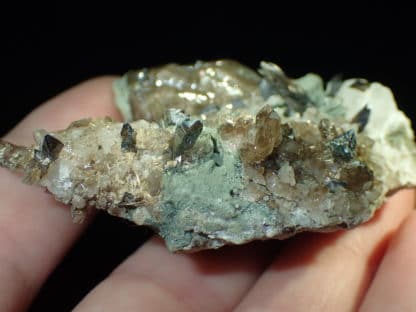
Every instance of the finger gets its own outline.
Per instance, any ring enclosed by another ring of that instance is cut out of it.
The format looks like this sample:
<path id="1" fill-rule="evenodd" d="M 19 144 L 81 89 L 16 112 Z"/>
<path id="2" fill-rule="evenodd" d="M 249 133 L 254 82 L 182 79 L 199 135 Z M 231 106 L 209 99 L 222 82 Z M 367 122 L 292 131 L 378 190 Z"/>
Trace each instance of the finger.
<path id="1" fill-rule="evenodd" d="M 45 128 L 52 130 L 58 130 L 67 127 L 74 120 L 91 117 L 104 117 L 109 116 L 119 120 L 121 117 L 114 104 L 111 83 L 117 77 L 101 77 L 90 80 L 70 89 L 59 95 L 53 98 L 37 108 L 23 119 L 18 125 L 7 134 L 4 138 L 17 144 L 31 144 L 33 141 L 32 136 L 34 129 Z"/>
<path id="2" fill-rule="evenodd" d="M 391 243 L 384 258 L 383 259 L 372 284 L 363 302 L 362 311 L 416 311 L 416 296 L 415 296 L 416 282 L 416 211 L 413 211 Z"/>
<path id="3" fill-rule="evenodd" d="M 330 234 L 322 234 L 302 235 L 286 242 L 282 247 L 273 263 L 263 274 L 252 290 L 240 305 L 237 311 L 269 310 L 294 311 L 355 311 L 367 289 L 386 247 L 390 237 L 409 214 L 414 204 L 414 190 L 402 190 L 388 200 L 384 207 L 379 210 L 372 221 L 353 230 Z"/>
<path id="4" fill-rule="evenodd" d="M 0 263 L 0 305 L 3 310 L 19 310 L 28 305 L 45 279 L 57 264 L 85 226 L 72 224 L 69 209 L 58 203 L 41 189 L 33 186 L 24 185 L 21 181 L 21 177 L 0 168 Z M 113 78 L 108 77 L 93 80 L 82 84 L 54 98 L 38 108 L 30 114 L 6 136 L 6 139 L 18 144 L 30 144 L 33 130 L 40 127 L 52 130 L 67 127 L 71 121 L 85 117 L 110 115 L 118 116 L 112 104 L 111 85 Z"/>
<path id="5" fill-rule="evenodd" d="M 159 239 L 152 239 L 128 259 L 82 301 L 75 311 L 131 311 L 139 309 L 146 311 L 229 311 L 238 303 L 255 281 L 270 261 L 276 242 L 253 243 L 245 246 L 226 247 L 213 251 L 205 251 L 194 254 L 171 254 Z"/>

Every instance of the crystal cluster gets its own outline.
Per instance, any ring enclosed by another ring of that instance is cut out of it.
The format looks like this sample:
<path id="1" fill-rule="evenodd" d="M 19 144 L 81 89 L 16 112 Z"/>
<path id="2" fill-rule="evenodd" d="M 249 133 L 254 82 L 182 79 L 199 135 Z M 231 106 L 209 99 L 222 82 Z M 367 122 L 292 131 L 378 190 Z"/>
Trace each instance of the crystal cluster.
<path id="1" fill-rule="evenodd" d="M 116 102 L 125 119 L 124 124 L 109 119 L 99 120 L 86 119 L 74 122 L 65 130 L 49 133 L 43 130 L 35 132 L 36 145 L 27 149 L 4 142 L 0 143 L 0 165 L 25 172 L 25 181 L 46 187 L 59 201 L 71 205 L 74 220 L 82 222 L 90 205 L 109 213 L 152 228 L 165 240 L 168 248 L 173 251 L 191 251 L 272 238 L 282 239 L 303 231 L 330 231 L 342 228 L 351 228 L 370 219 L 390 191 L 416 185 L 416 150 L 410 121 L 397 107 L 390 90 L 378 83 L 370 83 L 363 79 L 333 80 L 324 85 L 320 77 L 311 73 L 296 80 L 288 78 L 276 64 L 262 62 L 258 73 L 234 61 L 222 60 L 185 66 L 170 64 L 159 68 L 131 71 L 113 84 Z"/>

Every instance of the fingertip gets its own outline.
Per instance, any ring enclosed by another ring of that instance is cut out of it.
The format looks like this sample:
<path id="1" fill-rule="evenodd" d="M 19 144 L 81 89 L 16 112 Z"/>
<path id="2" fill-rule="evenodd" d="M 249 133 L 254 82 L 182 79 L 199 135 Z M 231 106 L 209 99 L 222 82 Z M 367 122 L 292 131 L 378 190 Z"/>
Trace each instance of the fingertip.
<path id="1" fill-rule="evenodd" d="M 383 259 L 375 277 L 364 299 L 362 307 L 362 311 L 374 311 L 383 310 L 388 311 L 392 310 L 411 311 L 416 305 L 414 290 L 416 286 L 416 271 L 414 264 L 416 261 L 416 252 L 414 246 L 416 231 L 416 211 L 413 210 L 402 225 L 400 229 L 393 238 Z"/>
<path id="2" fill-rule="evenodd" d="M 53 270 L 88 224 L 78 226 L 71 223 L 69 211 L 62 205 L 55 202 L 52 197 L 33 187 L 23 185 L 16 176 L 7 172 L 1 174 L 0 185 L 0 193 L 2 199 L 0 207 L 0 229 L 2 233 L 0 237 L 0 276 L 2 280 L 0 287 L 0 292 L 8 296 L 0 296 L 0 303 L 2 307 L 7 306 L 12 310 L 27 306 L 49 274 Z M 72 121 L 90 117 L 99 117 L 110 116 L 116 119 L 120 117 L 113 103 L 112 86 L 115 77 L 99 77 L 84 82 L 72 88 L 53 98 L 37 108 L 27 116 L 6 136 L 7 140 L 17 144 L 29 144 L 33 142 L 32 134 L 35 129 L 42 128 L 51 131 L 66 128 Z"/>
<path id="3" fill-rule="evenodd" d="M 112 90 L 112 84 L 118 76 L 100 76 L 83 82 L 52 98 L 41 105 L 29 114 L 5 136 L 5 139 L 18 144 L 29 144 L 33 141 L 32 136 L 33 130 L 41 128 L 52 131 L 66 128 L 73 121 L 85 118 L 102 118 L 108 116 L 116 120 L 121 120 L 121 116 L 115 105 Z"/>

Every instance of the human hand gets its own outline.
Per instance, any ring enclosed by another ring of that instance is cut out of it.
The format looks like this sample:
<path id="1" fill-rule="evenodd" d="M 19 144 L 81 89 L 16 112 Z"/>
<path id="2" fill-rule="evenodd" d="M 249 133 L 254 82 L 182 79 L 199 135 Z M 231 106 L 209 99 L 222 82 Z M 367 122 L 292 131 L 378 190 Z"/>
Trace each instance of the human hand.
<path id="1" fill-rule="evenodd" d="M 282 242 L 276 241 L 258 242 L 242 246 L 227 247 L 212 251 L 205 251 L 193 254 L 172 254 L 163 245 L 160 239 L 152 238 L 128 258 L 82 300 L 75 311 L 231 311 L 337 311 L 416 311 L 416 265 L 416 212 L 413 208 L 415 200 L 414 190 L 403 190 L 392 196 L 371 221 L 353 230 L 336 232 L 330 234 L 306 233 Z M 0 168 L 0 247 L 0 305 L 2 311 L 18 311 L 26 309 L 43 283 L 87 225 L 71 224 L 68 207 L 58 203 L 48 194 L 35 187 L 22 184 L 20 177 Z M 120 118 L 112 102 L 111 83 L 114 78 L 108 77 L 93 80 L 82 84 L 49 101 L 34 111 L 6 136 L 6 140 L 20 144 L 30 144 L 32 140 L 32 131 L 40 126 L 51 130 L 63 128 L 74 120 L 86 117 L 100 117 L 109 116 Z"/>

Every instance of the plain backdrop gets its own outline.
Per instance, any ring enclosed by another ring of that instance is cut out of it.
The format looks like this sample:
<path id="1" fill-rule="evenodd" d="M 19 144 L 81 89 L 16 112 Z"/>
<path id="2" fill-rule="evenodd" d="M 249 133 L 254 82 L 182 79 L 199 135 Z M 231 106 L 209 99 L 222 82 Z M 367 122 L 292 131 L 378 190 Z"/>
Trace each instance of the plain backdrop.
<path id="1" fill-rule="evenodd" d="M 23 117 L 43 101 L 84 80 L 101 75 L 114 74 L 119 75 L 130 69 L 154 66 L 170 62 L 184 63 L 221 58 L 232 58 L 256 68 L 261 60 L 276 62 L 293 78 L 309 72 L 320 73 L 325 80 L 340 72 L 345 78 L 360 77 L 378 81 L 391 87 L 401 108 L 415 121 L 414 75 L 416 50 L 413 44 L 414 22 L 404 8 L 396 9 L 376 6 L 364 11 L 361 4 L 345 3 L 334 3 L 331 8 L 313 10 L 297 2 L 292 8 L 268 4 L 254 3 L 243 9 L 239 3 L 230 8 L 211 2 L 197 2 L 180 7 L 176 4 L 167 6 L 160 1 L 151 9 L 140 3 L 134 5 L 114 2 L 110 5 L 76 6 L 70 3 L 44 8 L 37 6 L 28 7 L 22 4 L 10 10 L 4 10 L 1 28 L 1 96 L 0 133 L 4 134 Z M 111 272 L 116 265 L 141 245 L 151 232 L 121 220 L 101 214 L 46 283 L 32 307 L 32 311 L 68 311 L 98 282 Z"/>

